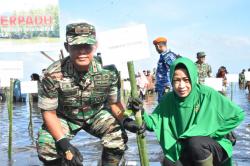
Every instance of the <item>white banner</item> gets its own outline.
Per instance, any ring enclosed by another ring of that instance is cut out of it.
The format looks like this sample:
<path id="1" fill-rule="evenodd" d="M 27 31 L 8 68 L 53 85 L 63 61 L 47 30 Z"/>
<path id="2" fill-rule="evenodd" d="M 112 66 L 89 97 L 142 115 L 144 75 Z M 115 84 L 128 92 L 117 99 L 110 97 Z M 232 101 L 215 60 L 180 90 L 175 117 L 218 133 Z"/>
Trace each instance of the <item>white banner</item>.
<path id="1" fill-rule="evenodd" d="M 244 73 L 245 75 L 245 79 L 246 81 L 250 81 L 250 72 L 246 72 Z"/>
<path id="2" fill-rule="evenodd" d="M 9 78 L 15 78 L 19 79 L 23 78 L 23 62 L 21 61 L 0 61 L 0 78 L 8 79 Z"/>
<path id="3" fill-rule="evenodd" d="M 22 95 L 24 93 L 38 93 L 38 85 L 37 81 L 22 81 L 21 84 L 21 91 Z"/>
<path id="4" fill-rule="evenodd" d="M 21 52 L 54 50 L 58 49 L 59 51 L 60 46 L 59 13 L 58 0 L 45 0 L 39 1 L 35 0 L 0 0 L 0 52 Z"/>
<path id="5" fill-rule="evenodd" d="M 131 61 L 148 58 L 150 55 L 149 47 L 148 38 L 146 27 L 144 24 L 139 24 L 141 25 L 137 25 L 129 27 L 111 30 L 104 32 L 100 33 L 99 36 L 99 51 L 101 52 L 102 60 L 104 65 L 113 64 L 117 65 Z"/>
<path id="6" fill-rule="evenodd" d="M 228 74 L 226 75 L 227 81 L 228 82 L 238 82 L 239 80 L 239 75 L 237 74 Z"/>
<path id="7" fill-rule="evenodd" d="M 10 87 L 10 79 L 8 78 L 1 78 L 0 81 L 0 88 L 5 87 Z"/>
<path id="8" fill-rule="evenodd" d="M 205 85 L 206 85 L 218 91 L 222 91 L 223 89 L 223 85 L 222 78 L 205 78 Z"/>

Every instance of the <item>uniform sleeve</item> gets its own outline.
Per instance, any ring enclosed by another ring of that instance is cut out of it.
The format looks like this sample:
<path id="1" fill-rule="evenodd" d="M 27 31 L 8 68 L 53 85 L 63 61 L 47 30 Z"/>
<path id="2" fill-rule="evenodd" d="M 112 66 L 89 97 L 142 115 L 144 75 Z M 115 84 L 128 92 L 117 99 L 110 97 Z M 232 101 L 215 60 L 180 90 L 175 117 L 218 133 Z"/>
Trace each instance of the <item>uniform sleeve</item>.
<path id="1" fill-rule="evenodd" d="M 235 128 L 242 122 L 245 116 L 245 114 L 243 110 L 238 106 L 227 98 L 221 95 L 216 93 L 215 95 L 215 93 L 210 97 L 215 98 L 216 98 L 218 104 L 217 105 L 217 121 L 218 129 L 211 135 L 214 137 L 220 137 L 225 135 L 232 131 Z M 215 123 L 214 125 L 216 126 Z"/>
<path id="2" fill-rule="evenodd" d="M 53 80 L 50 76 L 47 76 L 42 79 L 39 89 L 38 94 L 39 101 L 38 99 L 38 107 L 42 109 L 43 110 L 47 111 L 49 110 L 53 110 L 57 109 L 58 105 L 58 88 L 59 86 L 57 81 Z"/>
<path id="3" fill-rule="evenodd" d="M 170 76 L 170 66 L 176 58 L 176 55 L 172 52 L 167 53 L 164 57 L 163 55 L 163 58 L 167 71 L 167 75 Z M 166 86 L 171 86 L 171 81 L 170 83 L 169 77 L 165 78 L 167 79 L 166 82 Z"/>
<path id="4" fill-rule="evenodd" d="M 164 62 L 168 67 L 169 69 L 169 67 L 173 62 L 176 58 L 176 55 L 172 52 L 170 52 L 165 55 L 167 56 L 163 56 Z"/>
<path id="5" fill-rule="evenodd" d="M 120 92 L 120 80 L 118 71 L 112 71 L 110 75 L 111 79 L 110 90 L 108 94 L 108 102 L 109 104 L 113 104 L 121 101 Z"/>

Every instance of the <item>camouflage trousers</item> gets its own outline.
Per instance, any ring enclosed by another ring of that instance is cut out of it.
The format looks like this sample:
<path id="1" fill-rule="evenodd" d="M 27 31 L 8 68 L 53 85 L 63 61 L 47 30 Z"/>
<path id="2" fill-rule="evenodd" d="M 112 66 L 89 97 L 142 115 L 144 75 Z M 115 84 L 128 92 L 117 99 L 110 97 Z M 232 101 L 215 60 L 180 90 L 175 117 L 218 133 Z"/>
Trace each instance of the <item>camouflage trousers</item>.
<path id="1" fill-rule="evenodd" d="M 82 129 L 94 136 L 95 136 L 101 139 L 101 143 L 103 147 L 102 158 L 102 165 L 112 166 L 114 165 L 118 165 L 126 149 L 127 136 L 124 130 L 116 119 L 112 115 L 108 110 L 102 110 L 86 122 L 86 125 L 82 126 L 77 125 L 70 122 L 65 119 L 60 118 L 62 128 L 64 132 L 66 137 L 71 140 L 77 133 L 79 131 Z M 55 141 L 44 125 L 40 129 L 38 134 L 37 145 L 37 150 L 39 159 L 44 162 L 54 161 L 61 158 L 58 153 L 55 145 Z"/>

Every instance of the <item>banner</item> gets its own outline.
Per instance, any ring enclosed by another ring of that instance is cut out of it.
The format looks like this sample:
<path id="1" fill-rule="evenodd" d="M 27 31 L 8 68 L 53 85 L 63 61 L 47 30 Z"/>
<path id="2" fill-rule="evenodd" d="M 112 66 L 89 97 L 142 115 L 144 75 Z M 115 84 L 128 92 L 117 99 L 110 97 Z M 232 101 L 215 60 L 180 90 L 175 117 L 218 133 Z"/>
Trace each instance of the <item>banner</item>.
<path id="1" fill-rule="evenodd" d="M 222 83 L 223 84 L 222 78 L 205 78 L 205 85 L 206 85 L 218 91 L 222 91 L 223 89 Z"/>
<path id="2" fill-rule="evenodd" d="M 237 74 L 228 74 L 226 75 L 227 81 L 228 82 L 238 82 L 239 80 L 239 75 Z"/>
<path id="3" fill-rule="evenodd" d="M 101 53 L 102 61 L 104 65 L 113 64 L 117 66 L 120 64 L 123 64 L 129 61 L 131 61 L 148 58 L 150 55 L 148 39 L 147 30 L 145 25 L 143 24 L 138 24 L 140 25 L 135 25 L 130 27 L 115 29 L 104 32 L 101 32 L 98 37 L 99 37 L 99 50 Z"/>
<path id="4" fill-rule="evenodd" d="M 60 49 L 59 20 L 59 13 L 58 0 L 44 0 L 40 1 L 28 0 L 0 0 L 0 52 L 20 52 L 37 51 L 41 51 L 53 50 L 56 48 Z"/>
<path id="5" fill-rule="evenodd" d="M 22 81 L 21 84 L 21 91 L 22 95 L 24 93 L 38 93 L 38 85 L 37 81 Z"/>
<path id="6" fill-rule="evenodd" d="M 250 81 L 250 72 L 246 72 L 244 73 L 245 75 L 245 79 L 246 81 Z"/>
<path id="7" fill-rule="evenodd" d="M 0 61 L 0 79 L 4 79 L 15 78 L 19 79 L 23 78 L 23 62 L 21 61 Z"/>

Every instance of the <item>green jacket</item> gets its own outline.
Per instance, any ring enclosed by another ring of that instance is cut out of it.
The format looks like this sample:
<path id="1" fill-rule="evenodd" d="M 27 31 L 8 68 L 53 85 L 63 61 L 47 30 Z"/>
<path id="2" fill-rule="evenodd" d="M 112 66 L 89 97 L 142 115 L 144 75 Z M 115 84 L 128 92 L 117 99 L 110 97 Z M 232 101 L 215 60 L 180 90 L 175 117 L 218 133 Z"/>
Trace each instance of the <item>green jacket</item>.
<path id="1" fill-rule="evenodd" d="M 232 155 L 232 145 L 230 141 L 223 137 L 239 125 L 244 118 L 244 113 L 241 108 L 216 91 L 206 86 L 197 83 L 198 76 L 197 75 L 197 69 L 194 63 L 188 59 L 183 57 L 178 59 L 172 64 L 170 72 L 171 80 L 172 83 L 175 66 L 181 63 L 185 65 L 189 73 L 192 89 L 189 95 L 185 98 L 181 98 L 176 95 L 174 91 L 166 94 L 163 99 L 155 109 L 151 115 L 147 115 L 146 111 L 143 115 L 144 120 L 148 129 L 154 131 L 166 157 L 172 161 L 176 161 L 179 159 L 182 146 L 177 139 L 186 138 L 194 136 L 209 136 L 215 140 L 224 148 L 230 158 Z"/>

